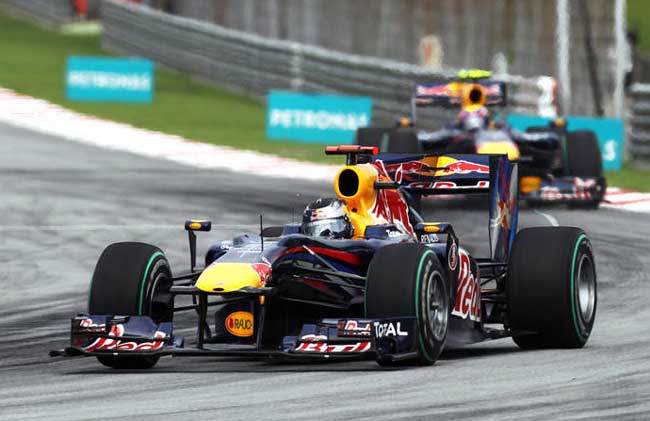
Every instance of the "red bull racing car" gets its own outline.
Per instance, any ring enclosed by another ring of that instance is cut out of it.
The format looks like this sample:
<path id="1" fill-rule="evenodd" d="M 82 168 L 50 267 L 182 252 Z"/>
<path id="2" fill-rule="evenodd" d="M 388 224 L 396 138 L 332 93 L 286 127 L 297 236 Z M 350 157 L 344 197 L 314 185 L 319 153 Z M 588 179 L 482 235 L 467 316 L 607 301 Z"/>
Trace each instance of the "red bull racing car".
<path id="1" fill-rule="evenodd" d="M 395 153 L 460 154 L 507 154 L 510 160 L 520 162 L 520 193 L 531 204 L 562 202 L 574 207 L 597 208 L 604 197 L 606 182 L 603 176 L 602 159 L 597 138 L 592 131 L 568 131 L 564 119 L 557 119 L 548 126 L 530 128 L 524 133 L 492 120 L 487 107 L 507 105 L 506 83 L 485 79 L 490 73 L 468 73 L 461 79 L 448 83 L 422 83 L 416 84 L 412 100 L 411 118 L 401 120 L 396 128 L 372 128 L 358 129 L 357 144 L 380 147 L 383 151 Z M 419 107 L 460 107 L 460 113 L 455 121 L 438 130 L 416 130 L 414 126 Z"/>
<path id="2" fill-rule="evenodd" d="M 521 348 L 581 348 L 588 340 L 596 313 L 596 269 L 590 241 L 582 229 L 570 227 L 540 227 L 517 230 L 518 201 L 517 165 L 503 156 L 477 155 L 376 155 L 376 148 L 353 146 L 327 147 L 327 154 L 346 154 L 347 160 L 334 179 L 335 198 L 321 199 L 306 206 L 302 223 L 260 229 L 259 235 L 246 234 L 212 245 L 205 257 L 205 267 L 196 268 L 196 232 L 211 230 L 210 221 L 186 221 L 190 247 L 190 269 L 173 273 L 163 251 L 152 245 L 130 242 L 111 244 L 101 254 L 92 278 L 87 311 L 71 319 L 71 343 L 65 350 L 51 351 L 51 356 L 92 356 L 111 368 L 150 368 L 163 356 L 239 356 L 292 359 L 372 359 L 382 365 L 433 364 L 445 347 L 456 347 L 496 338 L 511 337 Z M 484 194 L 490 197 L 489 221 L 490 255 L 480 257 L 469 254 L 449 222 L 426 222 L 410 204 L 418 195 L 458 192 Z M 196 337 L 186 341 L 178 332 L 174 319 L 179 312 L 195 313 Z"/>

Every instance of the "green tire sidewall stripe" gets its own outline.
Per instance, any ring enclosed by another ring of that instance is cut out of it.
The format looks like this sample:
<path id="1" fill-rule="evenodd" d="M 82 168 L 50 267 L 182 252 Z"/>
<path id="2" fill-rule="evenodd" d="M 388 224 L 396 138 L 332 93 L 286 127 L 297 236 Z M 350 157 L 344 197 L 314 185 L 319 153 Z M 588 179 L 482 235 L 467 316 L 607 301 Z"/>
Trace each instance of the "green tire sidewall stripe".
<path id="1" fill-rule="evenodd" d="M 428 249 L 420 258 L 420 262 L 418 268 L 416 277 L 415 298 L 416 307 L 415 309 L 417 325 L 419 328 L 421 325 L 419 313 L 420 297 L 420 285 L 421 273 L 423 265 L 425 261 L 426 256 L 434 252 Z M 424 357 L 430 362 L 435 361 L 429 354 L 423 342 L 422 336 L 418 331 L 418 338 L 421 350 Z"/>
<path id="2" fill-rule="evenodd" d="M 141 281 L 139 296 L 139 302 L 138 315 L 142 315 L 143 309 L 144 299 L 144 295 L 146 287 L 146 281 L 149 276 L 149 272 L 155 260 L 159 257 L 164 257 L 164 253 L 158 251 L 153 253 L 150 258 L 148 262 Z"/>
<path id="3" fill-rule="evenodd" d="M 578 238 L 575 245 L 573 253 L 571 268 L 570 289 L 570 298 L 572 318 L 574 326 L 575 331 L 579 338 L 584 340 L 585 336 L 580 328 L 580 324 L 578 322 L 576 305 L 575 288 L 575 269 L 577 253 L 583 241 L 587 239 L 586 234 L 581 234 Z"/>

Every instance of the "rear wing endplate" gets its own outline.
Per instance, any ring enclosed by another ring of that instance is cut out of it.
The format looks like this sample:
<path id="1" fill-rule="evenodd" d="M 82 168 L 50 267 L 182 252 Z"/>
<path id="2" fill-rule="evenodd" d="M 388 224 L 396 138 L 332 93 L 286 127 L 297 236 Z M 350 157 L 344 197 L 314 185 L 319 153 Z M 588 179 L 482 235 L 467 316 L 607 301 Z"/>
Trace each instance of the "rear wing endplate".
<path id="1" fill-rule="evenodd" d="M 414 107 L 458 107 L 463 105 L 463 98 L 465 90 L 470 89 L 474 85 L 479 85 L 483 88 L 486 97 L 484 106 L 503 106 L 507 105 L 507 99 L 506 86 L 505 82 L 488 80 L 480 80 L 482 81 L 464 82 L 458 81 L 448 82 L 418 83 L 415 85 L 412 100 Z"/>
<path id="2" fill-rule="evenodd" d="M 517 230 L 518 212 L 518 197 L 519 185 L 517 164 L 509 161 L 506 155 L 449 155 L 441 156 L 380 154 L 374 159 L 382 162 L 388 175 L 403 188 L 413 194 L 422 196 L 433 195 L 468 194 L 473 193 L 488 194 L 490 206 L 489 217 L 489 230 L 492 261 L 504 262 L 507 260 Z"/>

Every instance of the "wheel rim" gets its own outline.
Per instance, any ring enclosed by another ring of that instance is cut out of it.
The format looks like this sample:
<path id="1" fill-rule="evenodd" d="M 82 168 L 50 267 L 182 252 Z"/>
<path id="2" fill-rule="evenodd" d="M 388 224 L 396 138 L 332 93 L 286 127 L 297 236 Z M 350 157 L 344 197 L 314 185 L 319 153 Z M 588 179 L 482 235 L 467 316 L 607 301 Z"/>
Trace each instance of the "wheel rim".
<path id="1" fill-rule="evenodd" d="M 173 314 L 173 301 L 170 309 L 168 304 L 164 309 L 159 306 L 162 304 L 167 302 L 170 298 L 169 288 L 171 285 L 169 272 L 163 270 L 156 273 L 155 277 L 151 283 L 151 289 L 149 293 L 148 312 L 147 314 L 157 323 L 165 321 L 169 321 Z"/>
<path id="2" fill-rule="evenodd" d="M 585 253 L 580 258 L 578 269 L 576 276 L 578 305 L 580 310 L 580 315 L 584 322 L 589 323 L 593 317 L 595 308 L 596 286 L 596 280 L 593 262 L 590 256 Z"/>
<path id="3" fill-rule="evenodd" d="M 442 276 L 436 271 L 431 274 L 430 283 L 429 281 L 427 288 L 427 315 L 431 325 L 432 335 L 436 341 L 442 341 L 445 336 L 447 328 L 448 310 L 448 300 L 445 293 Z"/>

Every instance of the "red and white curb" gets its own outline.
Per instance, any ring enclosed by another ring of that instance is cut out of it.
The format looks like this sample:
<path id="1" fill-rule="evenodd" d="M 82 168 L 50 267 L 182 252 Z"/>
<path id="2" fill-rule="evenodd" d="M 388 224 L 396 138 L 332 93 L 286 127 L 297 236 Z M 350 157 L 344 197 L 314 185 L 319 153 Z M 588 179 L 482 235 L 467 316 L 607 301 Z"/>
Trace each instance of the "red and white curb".
<path id="1" fill-rule="evenodd" d="M 650 213 L 650 193 L 644 193 L 627 190 L 615 187 L 611 187 L 606 190 L 605 201 L 602 205 L 604 207 L 608 207 L 622 209 L 639 212 Z"/>
<path id="2" fill-rule="evenodd" d="M 32 130 L 64 139 L 115 150 L 125 151 L 144 156 L 164 159 L 199 168 L 226 170 L 253 175 L 317 181 L 331 181 L 340 166 L 309 163 L 255 152 L 191 141 L 178 136 L 154 131 L 136 128 L 132 126 L 82 114 L 43 100 L 19 94 L 11 90 L 0 88 L 0 122 Z M 633 211 L 650 213 L 650 193 L 641 193 L 615 188 L 608 188 L 603 206 Z"/>
<path id="3" fill-rule="evenodd" d="M 226 170 L 261 176 L 290 178 L 317 181 L 332 180 L 339 166 L 317 164 L 278 157 L 257 152 L 191 141 L 178 136 L 139 128 L 78 113 L 46 101 L 19 94 L 7 89 L 0 88 L 0 122 L 2 122 L 69 140 L 110 149 L 125 151 L 140 155 L 165 159 L 198 168 Z"/>

